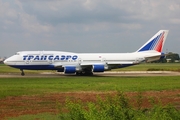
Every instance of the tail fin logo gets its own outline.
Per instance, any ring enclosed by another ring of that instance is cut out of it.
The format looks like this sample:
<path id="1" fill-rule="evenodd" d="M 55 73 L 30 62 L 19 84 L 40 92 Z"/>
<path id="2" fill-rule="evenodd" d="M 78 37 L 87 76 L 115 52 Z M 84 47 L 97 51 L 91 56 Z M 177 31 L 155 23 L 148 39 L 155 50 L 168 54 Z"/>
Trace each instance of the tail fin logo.
<path id="1" fill-rule="evenodd" d="M 163 32 L 158 35 L 158 36 L 153 38 L 152 40 L 148 41 L 148 43 L 139 50 L 138 51 L 138 52 L 151 50 L 155 50 L 159 52 L 161 52 L 163 47 L 164 41 L 165 35 L 164 37 L 165 33 L 163 30 Z"/>

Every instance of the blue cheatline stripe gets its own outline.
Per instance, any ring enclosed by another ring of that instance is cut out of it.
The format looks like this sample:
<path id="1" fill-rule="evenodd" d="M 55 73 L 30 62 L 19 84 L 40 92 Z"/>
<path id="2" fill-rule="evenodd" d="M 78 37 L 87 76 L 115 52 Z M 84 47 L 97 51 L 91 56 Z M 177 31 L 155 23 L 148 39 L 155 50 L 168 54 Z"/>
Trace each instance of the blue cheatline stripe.
<path id="1" fill-rule="evenodd" d="M 60 70 L 65 68 L 56 68 L 52 65 L 12 65 L 10 66 L 16 68 L 20 69 L 33 70 Z"/>

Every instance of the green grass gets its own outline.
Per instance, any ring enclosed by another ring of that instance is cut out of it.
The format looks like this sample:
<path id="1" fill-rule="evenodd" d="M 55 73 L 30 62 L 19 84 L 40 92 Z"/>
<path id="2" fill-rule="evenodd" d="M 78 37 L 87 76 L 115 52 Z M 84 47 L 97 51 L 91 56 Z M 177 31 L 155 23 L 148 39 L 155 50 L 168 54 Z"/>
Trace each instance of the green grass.
<path id="1" fill-rule="evenodd" d="M 69 77 L 49 78 L 1 78 L 0 81 L 0 98 L 3 98 L 9 96 L 33 95 L 39 95 L 49 93 L 67 92 L 70 91 L 74 92 L 77 91 L 114 91 L 118 90 L 125 91 L 140 91 L 161 90 L 169 90 L 180 89 L 180 81 L 179 76 L 164 76 L 144 77 L 79 77 L 73 76 L 75 77 Z"/>
<path id="2" fill-rule="evenodd" d="M 145 64 L 141 64 L 133 66 L 120 69 L 115 69 L 115 71 L 150 71 L 148 70 L 154 71 L 152 70 L 156 71 L 160 71 L 158 70 L 163 71 L 161 70 L 166 71 L 180 71 L 180 63 L 143 63 Z"/>
<path id="3" fill-rule="evenodd" d="M 91 77 L 87 77 L 67 76 L 69 77 L 41 78 L 27 78 L 23 77 L 17 78 L 0 78 L 0 100 L 9 96 L 21 96 L 25 95 L 30 96 L 35 95 L 40 96 L 46 94 L 56 93 L 63 92 L 68 92 L 73 91 L 71 92 L 86 91 L 116 91 L 118 90 L 126 92 L 127 91 L 148 91 L 171 90 L 180 89 L 180 81 L 179 76 L 163 76 L 143 77 L 145 76 L 139 77 L 99 77 L 95 76 Z M 136 118 L 146 119 L 157 119 L 156 116 L 152 116 L 156 113 L 156 115 L 165 115 L 165 118 L 168 114 L 167 110 L 171 111 L 177 115 L 180 113 L 172 108 L 164 109 L 164 106 L 157 106 L 159 107 L 153 106 L 155 107 L 148 111 L 150 115 L 146 116 L 147 114 L 142 111 L 137 111 L 133 108 L 128 109 L 129 113 Z M 89 111 L 85 111 L 85 109 L 78 109 L 81 114 L 85 114 L 87 118 L 92 118 L 96 117 L 103 112 L 102 116 L 98 116 L 101 118 L 106 118 L 107 114 L 105 114 L 109 111 L 117 110 L 118 107 L 114 107 L 110 104 L 107 104 L 108 101 L 102 101 L 102 105 L 106 105 L 107 109 L 103 109 L 103 111 L 98 111 L 98 107 L 95 106 L 98 104 L 92 103 L 88 103 L 87 105 L 91 111 L 93 115 L 88 115 Z M 59 116 L 48 113 L 44 113 L 35 115 L 23 115 L 18 117 L 10 118 L 6 118 L 10 120 L 37 119 L 43 120 L 50 119 L 55 119 L 53 120 L 60 119 L 61 116 L 65 119 L 71 119 L 68 117 L 73 117 L 77 112 L 72 111 L 74 114 L 62 114 Z M 116 111 L 115 117 L 120 115 L 116 113 L 126 114 L 122 111 Z M 78 107 L 75 102 L 70 110 L 75 110 L 73 109 Z M 140 114 L 142 118 L 137 116 Z M 108 116 L 107 118 L 109 118 L 113 116 Z M 157 116 L 157 117 L 161 117 L 162 116 Z M 170 114 L 173 115 L 175 114 Z M 80 116 L 75 116 L 78 117 Z"/>
<path id="4" fill-rule="evenodd" d="M 56 93 L 63 92 L 68 92 L 89 91 L 117 91 L 117 90 L 126 92 L 133 91 L 152 91 L 171 90 L 180 89 L 180 81 L 179 76 L 157 76 L 147 77 L 143 76 L 131 77 L 101 77 L 95 76 L 91 77 L 87 77 L 67 76 L 69 77 L 41 78 L 28 78 L 24 77 L 16 78 L 0 78 L 0 100 L 9 96 L 21 96 L 25 95 L 29 96 L 36 95 L 40 96 L 46 94 Z M 180 63 L 174 63 L 158 64 L 152 63 L 154 64 L 142 64 L 134 66 L 116 70 L 121 71 L 138 71 L 157 70 L 180 71 Z M 147 119 L 156 119 L 163 116 L 154 116 L 157 115 L 165 115 L 165 117 L 169 115 L 167 111 L 169 110 L 174 112 L 174 108 L 170 108 L 166 109 L 162 106 L 157 106 L 159 107 L 154 106 L 154 109 L 147 111 L 153 116 L 147 116 Z M 59 116 L 55 115 L 52 115 L 48 113 L 41 113 L 43 114 L 31 115 L 23 115 L 16 118 L 9 118 L 10 120 L 29 119 L 45 119 L 43 120 L 50 119 L 59 119 Z M 20 70 L 12 68 L 2 64 L 0 64 L 0 74 L 5 74 L 9 73 L 20 74 Z M 87 105 L 93 114 L 94 111 L 95 115 L 89 116 L 89 111 L 86 112 L 84 109 L 80 109 L 89 117 L 97 117 L 102 113 L 96 114 L 97 112 L 96 104 L 92 103 L 88 103 Z M 145 119 L 147 114 L 142 111 L 135 111 L 131 108 L 129 113 L 134 112 L 133 115 L 142 114 L 143 118 L 138 119 Z M 24 71 L 28 74 L 38 74 L 45 71 Z M 63 117 L 67 118 L 72 115 L 67 114 L 63 114 Z M 108 108 L 101 112 L 106 112 L 106 110 L 113 110 Z M 105 102 L 104 105 L 110 105 Z M 106 118 L 107 114 L 103 114 Z M 75 107 L 77 105 L 73 103 Z M 53 71 L 48 71 L 51 72 Z M 116 111 L 116 107 L 115 108 Z"/>
<path id="5" fill-rule="evenodd" d="M 0 64 L 0 73 L 3 74 L 1 73 L 6 73 L 11 72 L 12 73 L 17 72 L 17 69 L 13 68 L 10 67 L 3 64 Z"/>

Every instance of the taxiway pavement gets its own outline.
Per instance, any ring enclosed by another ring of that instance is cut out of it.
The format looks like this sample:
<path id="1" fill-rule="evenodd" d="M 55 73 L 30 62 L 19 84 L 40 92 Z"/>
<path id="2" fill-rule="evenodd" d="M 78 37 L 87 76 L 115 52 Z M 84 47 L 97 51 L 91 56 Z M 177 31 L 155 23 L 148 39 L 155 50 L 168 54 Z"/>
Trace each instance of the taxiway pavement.
<path id="1" fill-rule="evenodd" d="M 122 71 L 120 72 L 110 72 L 98 73 L 94 73 L 94 76 L 120 76 L 118 77 L 125 76 L 180 76 L 180 72 L 166 71 Z M 44 72 L 40 74 L 34 74 L 26 73 L 26 75 L 24 76 L 19 75 L 21 74 L 6 73 L 8 74 L 0 74 L 0 78 L 20 78 L 24 77 L 25 78 L 30 77 L 34 78 L 38 77 L 42 78 L 43 76 L 43 78 L 50 77 L 62 77 L 75 76 L 77 75 L 72 74 L 70 74 L 66 75 L 68 74 L 58 73 L 48 72 Z"/>

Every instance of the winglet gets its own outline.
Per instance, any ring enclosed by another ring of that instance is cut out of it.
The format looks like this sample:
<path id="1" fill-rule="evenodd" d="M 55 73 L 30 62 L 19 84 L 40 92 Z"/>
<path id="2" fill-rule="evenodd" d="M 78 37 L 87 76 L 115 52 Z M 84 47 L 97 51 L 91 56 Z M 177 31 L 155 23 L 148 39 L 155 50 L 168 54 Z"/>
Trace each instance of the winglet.
<path id="1" fill-rule="evenodd" d="M 163 47 L 167 36 L 169 31 L 167 30 L 161 30 L 158 32 L 148 41 L 139 49 L 135 52 L 140 52 L 145 51 L 154 50 L 158 52 L 162 52 Z"/>

